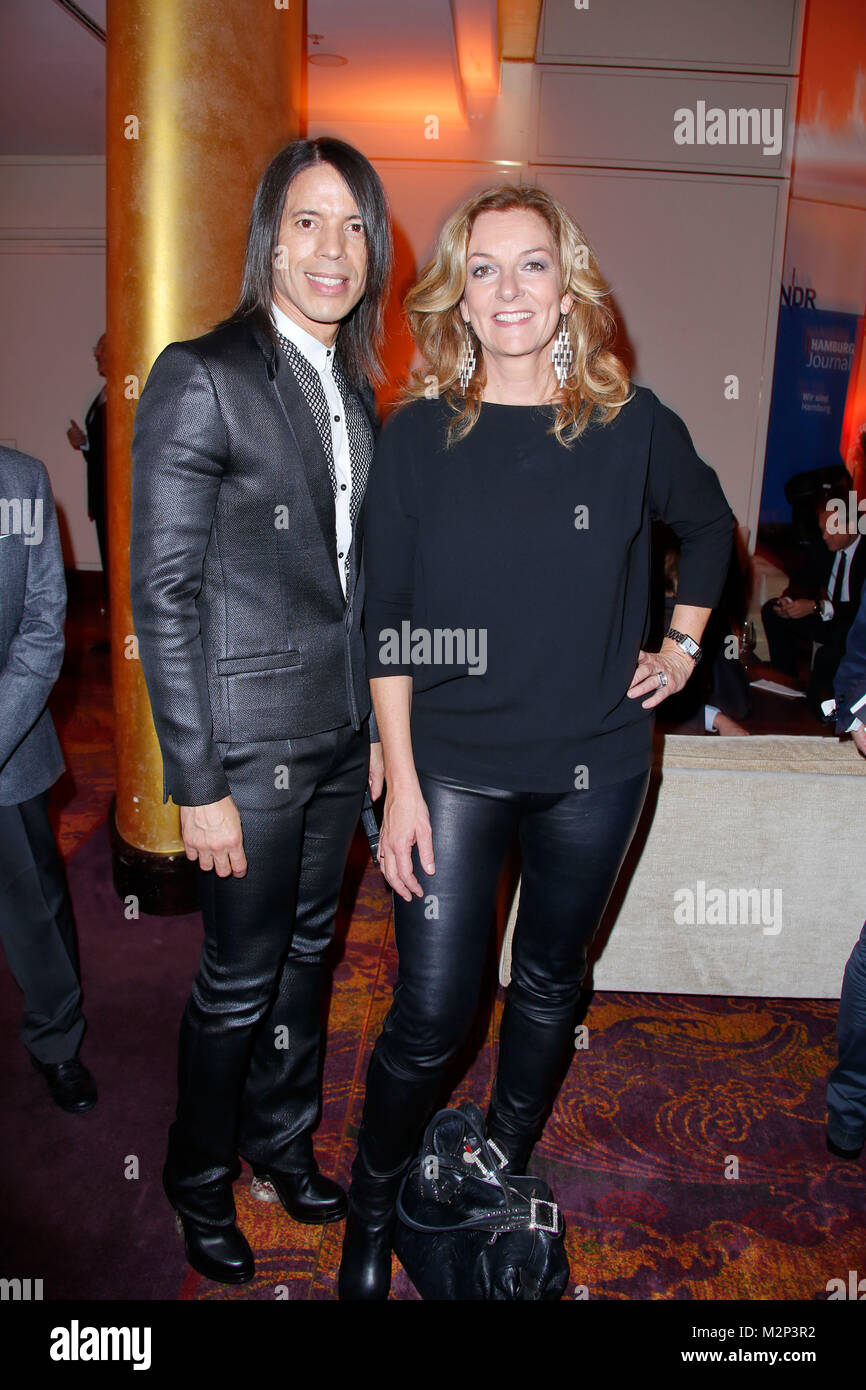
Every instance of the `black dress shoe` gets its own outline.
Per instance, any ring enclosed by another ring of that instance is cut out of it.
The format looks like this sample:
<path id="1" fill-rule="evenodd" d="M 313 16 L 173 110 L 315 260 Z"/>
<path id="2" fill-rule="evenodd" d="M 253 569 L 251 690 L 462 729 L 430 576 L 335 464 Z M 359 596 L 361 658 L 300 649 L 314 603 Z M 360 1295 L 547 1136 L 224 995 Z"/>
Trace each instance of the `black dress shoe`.
<path id="1" fill-rule="evenodd" d="M 186 1257 L 191 1267 L 210 1280 L 228 1284 L 237 1284 L 249 1281 L 255 1273 L 253 1255 L 248 1243 L 236 1224 L 218 1226 L 206 1225 L 185 1214 L 176 1212 L 176 1223 L 179 1231 L 184 1237 Z"/>
<path id="2" fill-rule="evenodd" d="M 346 1194 L 339 1185 L 316 1170 L 308 1172 L 288 1172 L 254 1165 L 254 1175 L 260 1181 L 269 1182 L 286 1212 L 299 1223 L 316 1225 L 328 1223 L 344 1219 L 348 1209 Z"/>
<path id="3" fill-rule="evenodd" d="M 827 1149 L 838 1158 L 849 1161 L 856 1161 L 862 1155 L 864 1145 L 851 1149 L 843 1148 L 835 1144 L 828 1134 L 826 1138 Z"/>
<path id="4" fill-rule="evenodd" d="M 35 1068 L 45 1077 L 51 1097 L 59 1107 L 70 1113 L 80 1113 L 90 1109 L 97 1103 L 97 1090 L 93 1076 L 78 1058 L 74 1058 L 57 1064 L 43 1063 L 31 1055 L 31 1060 Z"/>

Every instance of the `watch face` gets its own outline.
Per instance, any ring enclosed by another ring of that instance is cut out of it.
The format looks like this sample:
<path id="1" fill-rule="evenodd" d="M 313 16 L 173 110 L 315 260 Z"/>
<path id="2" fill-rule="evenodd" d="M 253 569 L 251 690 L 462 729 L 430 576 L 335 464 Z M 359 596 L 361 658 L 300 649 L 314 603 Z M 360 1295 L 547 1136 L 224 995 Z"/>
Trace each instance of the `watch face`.
<path id="1" fill-rule="evenodd" d="M 696 662 L 700 659 L 701 651 L 699 644 L 686 634 L 682 633 L 675 629 L 671 628 L 667 635 L 679 645 L 684 652 L 688 655 Z"/>

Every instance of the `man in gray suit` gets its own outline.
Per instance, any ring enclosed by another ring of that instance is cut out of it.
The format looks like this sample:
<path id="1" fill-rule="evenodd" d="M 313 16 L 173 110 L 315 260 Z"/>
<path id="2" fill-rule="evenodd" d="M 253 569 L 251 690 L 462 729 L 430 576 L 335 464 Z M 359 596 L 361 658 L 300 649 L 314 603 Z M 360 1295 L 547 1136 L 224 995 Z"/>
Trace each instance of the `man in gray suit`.
<path id="1" fill-rule="evenodd" d="M 46 469 L 39 460 L 0 446 L 0 700 L 0 936 L 9 966 L 25 997 L 21 1036 L 35 1067 L 43 1073 L 55 1103 L 74 1114 L 92 1108 L 97 1097 L 93 1078 L 76 1055 L 84 1033 L 76 929 L 64 869 L 48 815 L 49 789 L 65 768 L 47 702 L 63 661 L 66 587 L 56 514 Z"/>
<path id="2" fill-rule="evenodd" d="M 346 1216 L 345 1192 L 318 1168 L 312 1141 L 320 1110 L 322 1018 L 329 946 L 343 872 L 369 779 L 373 797 L 381 791 L 381 765 L 370 768 L 369 697 L 361 629 L 363 504 L 376 424 L 373 394 L 391 249 L 385 194 L 370 162 L 342 140 L 297 140 L 274 157 L 259 185 L 251 216 L 240 301 L 232 318 L 201 338 L 167 346 L 151 371 L 137 410 L 134 440 L 130 564 L 132 608 L 142 665 L 163 757 L 165 797 L 176 801 L 187 857 L 197 861 L 205 944 L 180 1029 L 178 1101 L 163 1178 L 194 1268 L 212 1279 L 239 1284 L 254 1275 L 252 1252 L 236 1221 L 232 1184 L 245 1157 L 257 1180 L 254 1191 L 272 1193 L 294 1220 L 317 1225 Z"/>

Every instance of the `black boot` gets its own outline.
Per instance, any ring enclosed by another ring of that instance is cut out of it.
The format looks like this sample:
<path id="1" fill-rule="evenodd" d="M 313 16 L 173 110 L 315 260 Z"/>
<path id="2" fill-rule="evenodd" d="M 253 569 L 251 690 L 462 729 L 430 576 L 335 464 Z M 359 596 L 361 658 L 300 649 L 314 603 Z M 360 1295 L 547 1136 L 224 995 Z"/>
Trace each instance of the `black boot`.
<path id="1" fill-rule="evenodd" d="M 268 1182 L 276 1198 L 290 1217 L 299 1223 L 317 1225 L 325 1224 L 343 1219 L 347 1213 L 346 1194 L 338 1184 L 319 1172 L 317 1167 L 304 1171 L 281 1171 L 271 1167 L 266 1168 L 253 1164 L 254 1176 L 260 1182 Z M 261 1200 L 272 1200 L 270 1194 L 261 1196 L 257 1187 L 254 1193 Z"/>
<path id="2" fill-rule="evenodd" d="M 396 1218 L 396 1201 L 402 1179 L 419 1145 L 425 1124 L 434 1108 L 441 1081 L 436 1075 L 419 1081 L 395 1075 L 382 1061 L 378 1043 L 369 1065 L 362 1122 L 359 1133 L 357 1154 L 353 1164 L 349 1208 L 338 1281 L 339 1300 L 386 1301 L 390 1289 L 392 1240 Z"/>
<path id="3" fill-rule="evenodd" d="M 237 1225 L 231 1179 L 222 1179 L 193 1187 L 176 1178 L 168 1162 L 163 1170 L 163 1186 L 170 1203 L 175 1210 L 178 1229 L 184 1238 L 186 1256 L 190 1265 L 205 1277 L 215 1281 L 230 1284 L 247 1282 L 254 1276 L 254 1259 L 248 1243 Z"/>
<path id="4" fill-rule="evenodd" d="M 227 1284 L 236 1284 L 249 1281 L 255 1273 L 253 1256 L 248 1242 L 234 1222 L 226 1226 L 212 1227 L 177 1211 L 176 1216 L 177 1226 L 184 1239 L 186 1257 L 191 1267 L 208 1279 Z"/>
<path id="5" fill-rule="evenodd" d="M 486 1137 L 494 1143 L 506 1160 L 503 1170 L 519 1176 L 526 1173 L 530 1156 L 536 1140 L 536 1135 L 514 1134 L 504 1129 L 491 1103 L 486 1119 L 485 1130 Z"/>
<path id="6" fill-rule="evenodd" d="M 378 1174 L 367 1168 L 360 1159 L 360 1149 L 354 1164 L 347 1220 L 338 1279 L 338 1298 L 342 1301 L 386 1301 L 390 1290 L 392 1245 L 396 1214 L 396 1199 L 408 1164 L 404 1164 L 393 1174 Z"/>

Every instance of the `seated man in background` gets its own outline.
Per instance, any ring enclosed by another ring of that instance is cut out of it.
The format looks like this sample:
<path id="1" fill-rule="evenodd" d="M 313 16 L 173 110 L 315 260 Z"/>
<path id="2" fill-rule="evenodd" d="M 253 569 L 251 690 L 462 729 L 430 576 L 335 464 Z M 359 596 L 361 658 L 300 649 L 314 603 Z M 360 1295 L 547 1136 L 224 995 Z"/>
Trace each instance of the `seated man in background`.
<path id="1" fill-rule="evenodd" d="M 821 537 L 807 557 L 801 570 L 780 598 L 768 601 L 762 607 L 762 617 L 769 647 L 771 664 L 777 671 L 797 679 L 798 657 L 801 643 L 819 644 L 813 660 L 807 695 L 810 708 L 821 719 L 821 702 L 832 694 L 833 682 L 844 651 L 847 637 L 857 611 L 866 575 L 866 545 L 857 529 L 852 532 L 839 518 L 848 516 L 849 497 L 823 498 L 817 508 Z"/>
<path id="2" fill-rule="evenodd" d="M 859 1157 L 866 1139 L 866 927 L 865 923 L 845 968 L 837 1028 L 839 1061 L 829 1077 L 827 1092 L 828 1115 L 827 1146 L 838 1157 L 852 1160 Z M 837 733 L 850 733 L 860 755 L 866 755 L 866 597 L 864 592 L 857 617 L 851 628 L 845 652 L 836 676 L 835 718 Z"/>

